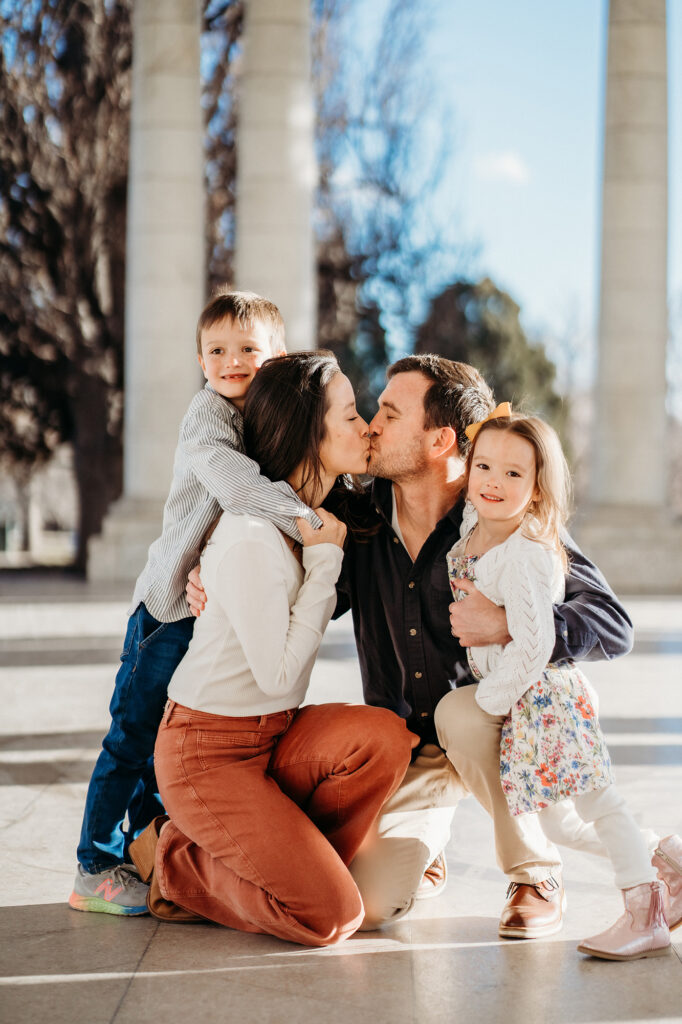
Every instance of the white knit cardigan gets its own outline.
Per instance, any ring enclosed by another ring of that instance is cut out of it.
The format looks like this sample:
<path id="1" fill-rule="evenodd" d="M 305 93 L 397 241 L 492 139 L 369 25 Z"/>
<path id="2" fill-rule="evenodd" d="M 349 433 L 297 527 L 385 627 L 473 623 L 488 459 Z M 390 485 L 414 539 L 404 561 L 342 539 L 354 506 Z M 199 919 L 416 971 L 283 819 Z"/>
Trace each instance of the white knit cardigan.
<path id="1" fill-rule="evenodd" d="M 507 714 L 515 702 L 540 678 L 550 659 L 556 641 L 553 604 L 563 600 L 565 585 L 564 571 L 558 554 L 541 543 L 530 539 L 517 530 L 506 541 L 483 554 L 475 564 L 475 585 L 482 594 L 498 606 L 504 606 L 511 640 L 508 644 L 469 648 L 470 657 L 483 677 L 477 686 L 476 701 L 482 709 L 493 715 Z M 461 529 L 461 537 L 448 554 L 448 561 L 465 553 L 467 539 L 477 521 L 476 509 L 467 501 Z"/>

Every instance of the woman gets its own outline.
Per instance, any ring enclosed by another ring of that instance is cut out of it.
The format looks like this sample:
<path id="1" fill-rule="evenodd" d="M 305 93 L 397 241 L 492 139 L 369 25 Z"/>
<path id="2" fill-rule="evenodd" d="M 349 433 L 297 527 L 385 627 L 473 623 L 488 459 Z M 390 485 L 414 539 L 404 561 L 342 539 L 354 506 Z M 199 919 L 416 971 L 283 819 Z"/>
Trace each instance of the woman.
<path id="1" fill-rule="evenodd" d="M 173 677 L 155 752 L 156 776 L 170 822 L 157 819 L 130 848 L 142 878 L 150 882 L 149 909 L 158 916 L 176 919 L 208 919 L 243 931 L 264 932 L 307 945 L 325 945 L 350 936 L 363 920 L 362 900 L 347 868 L 370 829 L 380 809 L 402 780 L 415 739 L 396 715 L 383 709 L 338 704 L 300 708 L 323 632 L 336 603 L 335 585 L 341 566 L 345 526 L 324 510 L 318 510 L 324 525 L 316 532 L 299 520 L 304 543 L 302 551 L 267 520 L 224 512 L 204 552 L 200 570 L 208 600 L 186 655 Z M 357 414 L 352 387 L 331 355 L 301 352 L 265 363 L 251 385 L 244 409 L 246 449 L 268 477 L 287 480 L 308 505 L 318 507 L 343 473 L 360 473 L 367 467 L 368 426 Z"/>

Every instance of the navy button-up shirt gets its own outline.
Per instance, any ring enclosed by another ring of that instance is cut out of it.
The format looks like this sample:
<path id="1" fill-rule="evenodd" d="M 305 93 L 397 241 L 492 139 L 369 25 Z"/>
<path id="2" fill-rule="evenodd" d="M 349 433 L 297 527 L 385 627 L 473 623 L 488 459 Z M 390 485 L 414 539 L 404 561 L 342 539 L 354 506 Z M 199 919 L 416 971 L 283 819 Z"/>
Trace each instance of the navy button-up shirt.
<path id="1" fill-rule="evenodd" d="M 468 666 L 465 650 L 451 633 L 448 608 L 452 600 L 445 555 L 459 537 L 463 500 L 458 501 L 436 526 L 413 562 L 391 526 L 393 499 L 391 481 L 376 479 L 363 495 L 352 496 L 352 519 L 376 530 L 367 537 L 350 534 L 337 591 L 336 618 L 351 607 L 366 703 L 391 709 L 407 720 L 408 726 L 426 742 L 437 742 L 433 718 L 437 703 L 450 689 L 475 682 Z M 565 539 L 571 562 L 564 603 L 554 606 L 557 640 L 551 661 L 607 659 L 629 652 L 633 641 L 632 623 L 601 574 L 567 535 Z"/>

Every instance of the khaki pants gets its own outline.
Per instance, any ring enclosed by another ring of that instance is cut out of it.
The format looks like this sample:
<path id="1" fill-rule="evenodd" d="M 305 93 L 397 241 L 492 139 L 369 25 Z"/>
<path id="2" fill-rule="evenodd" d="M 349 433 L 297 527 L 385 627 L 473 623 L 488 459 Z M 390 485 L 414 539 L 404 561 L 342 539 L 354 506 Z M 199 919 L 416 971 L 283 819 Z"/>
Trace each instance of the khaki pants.
<path id="1" fill-rule="evenodd" d="M 491 716 L 481 710 L 474 700 L 475 686 L 469 686 L 451 692 L 441 700 L 436 710 L 435 721 L 441 748 L 429 745 L 423 747 L 398 790 L 384 805 L 373 839 L 367 841 L 351 864 L 351 872 L 363 898 L 366 915 L 361 929 L 369 930 L 397 920 L 409 911 L 426 868 L 448 844 L 456 804 L 466 795 L 472 794 L 493 818 L 497 863 L 510 881 L 533 884 L 561 870 L 559 854 L 543 833 L 537 815 L 511 816 L 500 782 L 499 756 L 501 728 L 505 716 Z"/>

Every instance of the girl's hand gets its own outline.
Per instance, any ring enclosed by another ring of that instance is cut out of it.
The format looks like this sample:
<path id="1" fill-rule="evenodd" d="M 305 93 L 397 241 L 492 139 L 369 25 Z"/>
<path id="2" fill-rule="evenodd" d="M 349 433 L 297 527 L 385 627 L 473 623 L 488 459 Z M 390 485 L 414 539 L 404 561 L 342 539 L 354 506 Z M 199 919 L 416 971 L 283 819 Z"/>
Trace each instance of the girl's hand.
<path id="1" fill-rule="evenodd" d="M 297 522 L 305 547 L 326 543 L 331 543 L 343 548 L 344 541 L 346 536 L 346 525 L 337 519 L 333 514 L 322 508 L 318 508 L 314 510 L 322 521 L 322 526 L 315 530 L 304 518 L 298 518 Z"/>

